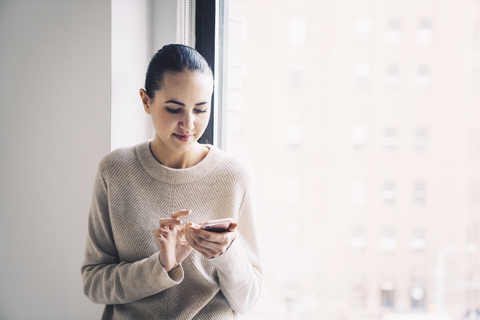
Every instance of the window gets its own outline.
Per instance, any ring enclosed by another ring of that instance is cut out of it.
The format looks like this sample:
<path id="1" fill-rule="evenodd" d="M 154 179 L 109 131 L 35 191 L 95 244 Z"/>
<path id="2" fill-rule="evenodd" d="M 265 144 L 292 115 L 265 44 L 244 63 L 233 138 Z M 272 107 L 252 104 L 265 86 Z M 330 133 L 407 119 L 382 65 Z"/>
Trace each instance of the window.
<path id="1" fill-rule="evenodd" d="M 414 146 L 414 150 L 417 152 L 422 152 L 426 151 L 427 145 L 427 129 L 424 127 L 418 127 L 415 129 Z"/>
<path id="2" fill-rule="evenodd" d="M 353 283 L 351 291 L 350 303 L 352 308 L 355 309 L 360 309 L 364 308 L 366 304 L 367 288 L 367 283 L 364 277 L 359 277 L 353 281 Z"/>
<path id="3" fill-rule="evenodd" d="M 368 141 L 368 129 L 367 125 L 359 124 L 352 127 L 352 141 L 353 145 L 358 149 L 361 149 L 365 147 Z"/>
<path id="4" fill-rule="evenodd" d="M 467 203 L 472 206 L 475 206 L 479 204 L 480 200 L 480 183 L 478 178 L 476 179 L 471 179 L 468 184 L 467 197 Z"/>
<path id="5" fill-rule="evenodd" d="M 471 91 L 474 93 L 480 93 L 480 68 L 476 67 L 477 68 L 473 68 L 472 73 L 472 78 Z"/>
<path id="6" fill-rule="evenodd" d="M 419 285 L 413 285 L 410 290 L 411 304 L 412 309 L 424 309 L 425 307 L 425 291 L 423 286 Z"/>
<path id="7" fill-rule="evenodd" d="M 303 74 L 304 70 L 303 63 L 299 62 L 292 62 L 290 65 L 290 84 L 292 89 L 298 89 L 303 87 Z"/>
<path id="8" fill-rule="evenodd" d="M 396 129 L 393 127 L 387 127 L 385 131 L 384 142 L 384 146 L 386 151 L 393 151 L 395 150 L 397 141 L 396 136 Z"/>
<path id="9" fill-rule="evenodd" d="M 355 84 L 357 89 L 361 90 L 365 90 L 368 89 L 371 70 L 370 64 L 366 63 L 356 63 L 354 67 Z"/>
<path id="10" fill-rule="evenodd" d="M 392 181 L 385 181 L 384 183 L 382 195 L 383 203 L 386 205 L 393 205 L 395 201 L 395 183 Z"/>
<path id="11" fill-rule="evenodd" d="M 466 237 L 466 252 L 471 253 L 477 253 L 479 249 L 479 226 L 477 222 L 476 224 L 472 225 L 467 228 Z"/>
<path id="12" fill-rule="evenodd" d="M 395 299 L 394 290 L 394 286 L 393 282 L 389 281 L 383 281 L 381 285 L 381 306 L 387 308 L 393 308 L 394 306 L 394 297 Z"/>
<path id="13" fill-rule="evenodd" d="M 381 251 L 386 253 L 395 251 L 397 245 L 393 228 L 388 227 L 383 229 L 381 239 L 380 237 L 379 246 Z"/>
<path id="14" fill-rule="evenodd" d="M 417 206 L 424 206 L 425 204 L 426 190 L 425 183 L 420 181 L 418 181 L 414 183 L 413 194 L 413 204 Z"/>
<path id="15" fill-rule="evenodd" d="M 463 253 L 448 255 L 444 271 L 462 281 L 472 269 L 473 254 L 464 252 L 466 225 L 474 219 L 479 205 L 467 206 L 467 181 L 479 179 L 477 147 L 467 150 L 466 131 L 471 128 L 479 128 L 478 95 L 471 92 L 472 69 L 479 68 L 479 61 L 465 58 L 472 54 L 472 27 L 480 18 L 463 10 L 455 11 L 457 19 L 435 19 L 435 1 L 352 0 L 350 10 L 342 10 L 332 1 L 283 1 L 230 0 L 243 8 L 244 42 L 237 41 L 241 33 L 236 25 L 234 49 L 224 49 L 236 71 L 237 82 L 223 81 L 229 87 L 222 107 L 240 116 L 241 121 L 232 120 L 231 129 L 236 129 L 225 140 L 241 142 L 241 157 L 252 170 L 256 183 L 259 236 L 264 253 L 264 293 L 254 309 L 245 316 L 249 319 L 296 318 L 300 319 L 373 317 L 379 318 L 392 307 L 399 312 L 419 309 L 435 291 L 436 248 L 449 238 Z M 438 69 L 460 60 L 458 72 L 464 76 L 461 81 L 436 81 Z M 457 132 L 462 152 L 454 152 L 442 147 L 442 139 L 449 136 L 445 130 Z M 452 177 L 462 177 L 454 197 L 449 197 L 448 189 L 433 189 Z M 444 294 L 445 307 L 453 309 L 466 307 L 465 299 Z M 465 93 L 460 114 L 452 111 L 451 91 Z M 433 28 L 466 37 L 442 37 L 442 47 L 433 42 Z M 268 221 L 275 221 L 284 234 L 275 244 L 270 240 L 276 234 Z M 295 261 L 301 261 L 306 253 L 309 258 L 302 273 L 295 273 Z M 439 170 L 429 159 L 442 159 L 441 163 L 450 163 L 449 172 Z M 280 247 L 293 253 L 291 261 L 282 260 Z M 354 260 L 357 265 L 339 268 L 342 258 Z M 428 205 L 441 202 L 446 205 L 427 209 L 427 184 L 429 184 Z M 291 221 L 299 216 L 307 222 L 292 226 Z M 459 205 L 463 208 L 453 215 L 449 210 Z M 406 262 L 405 268 L 394 268 L 399 261 Z M 318 302 L 308 300 L 312 293 L 317 294 Z M 424 281 L 410 281 L 415 277 L 425 277 Z M 447 232 L 445 225 L 458 226 Z M 419 290 L 413 287 L 423 288 L 424 302 Z M 420 24 L 421 17 L 430 22 Z"/>
<path id="16" fill-rule="evenodd" d="M 424 47 L 427 46 L 431 46 L 433 42 L 433 36 L 432 23 L 430 19 L 421 19 L 419 23 L 419 27 L 417 31 L 416 38 L 417 45 Z"/>
<path id="17" fill-rule="evenodd" d="M 479 46 L 480 48 L 480 22 L 477 21 L 475 24 L 474 31 L 473 35 L 474 35 L 473 41 L 474 47 L 478 48 Z"/>
<path id="18" fill-rule="evenodd" d="M 357 179 L 352 181 L 351 186 L 351 194 L 352 204 L 355 206 L 365 206 L 367 203 L 367 185 L 365 180 L 361 179 Z"/>
<path id="19" fill-rule="evenodd" d="M 288 144 L 295 147 L 300 146 L 302 142 L 302 126 L 297 124 L 291 124 L 287 126 L 287 135 L 286 139 Z"/>
<path id="20" fill-rule="evenodd" d="M 420 250 L 425 250 L 426 247 L 425 230 L 424 228 L 414 228 L 412 232 L 412 236 L 409 244 L 411 249 L 413 250 L 417 250 L 422 251 Z"/>
<path id="21" fill-rule="evenodd" d="M 385 77 L 385 85 L 386 89 L 394 90 L 398 88 L 399 82 L 398 67 L 395 65 L 391 65 L 387 67 L 387 71 Z"/>
<path id="22" fill-rule="evenodd" d="M 291 46 L 294 46 L 299 47 L 305 45 L 306 39 L 306 20 L 304 17 L 300 16 L 294 16 L 289 19 L 288 28 L 288 39 Z"/>
<path id="23" fill-rule="evenodd" d="M 402 41 L 401 22 L 399 19 L 390 19 L 388 22 L 385 40 L 387 46 L 391 46 L 395 47 L 400 45 Z"/>
<path id="24" fill-rule="evenodd" d="M 468 136 L 469 141 L 468 145 L 470 154 L 479 154 L 480 152 L 480 128 L 478 127 L 471 127 L 469 131 L 469 138 Z"/>
<path id="25" fill-rule="evenodd" d="M 430 77 L 430 69 L 429 67 L 425 65 L 420 65 L 417 70 L 417 74 L 415 78 L 415 84 L 417 88 L 421 89 L 425 89 L 429 87 L 431 82 Z"/>
<path id="26" fill-rule="evenodd" d="M 365 248 L 367 243 L 365 235 L 364 228 L 362 227 L 355 227 L 352 231 L 352 235 L 349 242 L 350 246 L 355 249 L 360 249 Z"/>
<path id="27" fill-rule="evenodd" d="M 368 45 L 370 41 L 373 27 L 372 19 L 371 19 L 367 17 L 357 18 L 355 25 L 355 31 L 357 39 L 357 43 L 360 45 Z"/>

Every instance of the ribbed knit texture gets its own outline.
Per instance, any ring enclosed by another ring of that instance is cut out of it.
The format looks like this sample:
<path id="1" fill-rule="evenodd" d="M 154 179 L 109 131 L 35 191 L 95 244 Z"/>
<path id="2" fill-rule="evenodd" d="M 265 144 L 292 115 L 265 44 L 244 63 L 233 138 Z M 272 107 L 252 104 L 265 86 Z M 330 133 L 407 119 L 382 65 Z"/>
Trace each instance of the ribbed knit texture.
<path id="1" fill-rule="evenodd" d="M 94 302 L 106 305 L 102 319 L 235 319 L 237 313 L 245 313 L 254 305 L 260 293 L 262 285 L 262 268 L 254 212 L 254 193 L 251 172 L 240 161 L 209 144 L 210 151 L 200 163 L 188 169 L 174 169 L 163 166 L 152 156 L 148 141 L 133 147 L 117 149 L 106 156 L 100 163 L 95 182 L 88 227 L 88 236 L 84 262 L 81 268 L 86 296 Z M 239 224 L 237 237 L 225 253 L 213 259 L 207 259 L 194 250 L 181 265 L 167 273 L 160 263 L 158 257 L 159 247 L 151 232 L 159 227 L 159 220 L 181 209 L 192 209 L 191 215 L 181 220 L 196 222 L 231 217 Z"/>

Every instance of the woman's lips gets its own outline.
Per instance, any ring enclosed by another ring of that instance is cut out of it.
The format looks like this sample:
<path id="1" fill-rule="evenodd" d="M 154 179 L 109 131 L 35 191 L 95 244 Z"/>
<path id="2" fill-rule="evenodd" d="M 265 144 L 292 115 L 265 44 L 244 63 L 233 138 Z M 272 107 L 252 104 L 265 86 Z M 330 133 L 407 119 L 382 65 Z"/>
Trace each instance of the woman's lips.
<path id="1" fill-rule="evenodd" d="M 179 140 L 183 142 L 187 142 L 193 135 L 176 134 L 174 133 L 173 135 Z"/>

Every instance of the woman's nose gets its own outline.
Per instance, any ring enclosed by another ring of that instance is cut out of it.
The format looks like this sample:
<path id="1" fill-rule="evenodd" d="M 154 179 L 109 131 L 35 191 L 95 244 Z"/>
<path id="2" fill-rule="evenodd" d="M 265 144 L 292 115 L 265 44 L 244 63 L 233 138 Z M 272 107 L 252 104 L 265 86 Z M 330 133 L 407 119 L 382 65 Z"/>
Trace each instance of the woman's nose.
<path id="1" fill-rule="evenodd" d="M 193 116 L 189 113 L 185 113 L 181 123 L 180 122 L 180 127 L 185 130 L 188 131 L 192 130 L 194 127 Z"/>

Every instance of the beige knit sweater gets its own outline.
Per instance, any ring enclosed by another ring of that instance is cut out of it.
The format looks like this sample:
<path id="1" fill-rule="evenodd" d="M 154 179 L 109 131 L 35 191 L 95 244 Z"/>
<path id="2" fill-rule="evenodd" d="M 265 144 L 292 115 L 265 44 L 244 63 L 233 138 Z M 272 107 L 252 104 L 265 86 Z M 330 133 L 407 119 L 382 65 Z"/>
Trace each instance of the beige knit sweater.
<path id="1" fill-rule="evenodd" d="M 237 159 L 210 145 L 208 155 L 198 164 L 188 169 L 171 169 L 160 164 L 152 155 L 148 141 L 133 147 L 118 149 L 107 155 L 100 163 L 94 186 L 93 198 L 88 225 L 88 236 L 84 262 L 81 268 L 86 296 L 94 302 L 106 305 L 102 319 L 234 319 L 237 313 L 243 314 L 252 308 L 260 293 L 262 285 L 262 268 L 255 221 L 253 183 L 250 171 Z M 198 223 L 202 221 L 231 217 L 238 223 L 238 235 L 230 247 L 224 254 L 208 260 L 195 250 L 178 266 L 167 273 L 160 263 L 158 257 L 159 247 L 151 232 L 159 227 L 158 221 L 181 209 L 192 209 L 192 215 L 181 219 Z"/>

